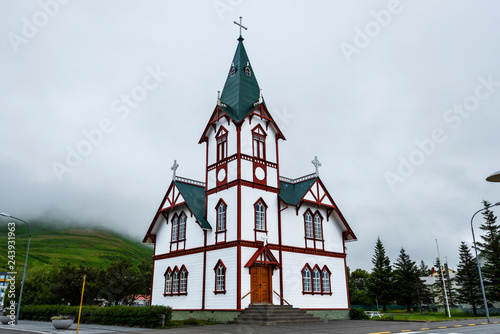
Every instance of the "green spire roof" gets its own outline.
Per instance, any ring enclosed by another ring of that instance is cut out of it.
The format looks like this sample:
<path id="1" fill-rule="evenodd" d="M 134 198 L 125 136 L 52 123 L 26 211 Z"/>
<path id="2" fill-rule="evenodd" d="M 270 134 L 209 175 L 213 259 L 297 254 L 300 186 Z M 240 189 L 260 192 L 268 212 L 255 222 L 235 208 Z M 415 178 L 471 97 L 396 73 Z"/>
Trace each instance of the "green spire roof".
<path id="1" fill-rule="evenodd" d="M 253 70 L 243 44 L 243 39 L 240 35 L 238 44 L 225 84 L 220 99 L 223 105 L 219 105 L 234 121 L 238 122 L 245 118 L 255 108 L 254 103 L 258 101 L 260 96 L 260 89 Z"/>

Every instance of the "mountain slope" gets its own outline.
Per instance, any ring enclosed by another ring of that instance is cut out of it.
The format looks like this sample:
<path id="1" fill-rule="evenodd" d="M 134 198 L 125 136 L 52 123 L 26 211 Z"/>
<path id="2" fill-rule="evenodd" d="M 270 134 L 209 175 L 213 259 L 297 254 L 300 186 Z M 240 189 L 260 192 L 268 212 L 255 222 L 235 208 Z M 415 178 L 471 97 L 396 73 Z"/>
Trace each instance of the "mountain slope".
<path id="1" fill-rule="evenodd" d="M 62 264 L 68 262 L 79 265 L 99 267 L 106 267 L 112 262 L 125 258 L 131 259 L 134 264 L 147 260 L 151 260 L 153 253 L 153 248 L 143 245 L 137 241 L 133 241 L 108 230 L 65 226 L 49 224 L 45 222 L 36 222 L 30 224 L 32 231 L 28 260 L 28 267 L 32 268 L 53 262 L 58 261 Z M 28 237 L 27 227 L 21 223 L 16 226 L 16 267 L 24 266 Z M 8 246 L 8 235 L 7 224 L 0 224 L 0 271 L 11 271 L 7 267 L 9 259 Z"/>

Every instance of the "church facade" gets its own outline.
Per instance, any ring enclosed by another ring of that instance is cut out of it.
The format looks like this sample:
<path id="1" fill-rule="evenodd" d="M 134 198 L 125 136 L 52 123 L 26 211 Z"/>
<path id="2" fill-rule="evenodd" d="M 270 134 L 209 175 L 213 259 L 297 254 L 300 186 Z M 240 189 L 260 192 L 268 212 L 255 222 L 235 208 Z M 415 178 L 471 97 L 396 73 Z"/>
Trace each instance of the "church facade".
<path id="1" fill-rule="evenodd" d="M 355 241 L 356 237 L 320 178 L 318 172 L 319 161 L 315 157 L 316 172 L 299 178 L 287 178 L 280 175 L 279 146 L 284 136 L 268 110 L 240 36 L 235 54 L 222 92 L 198 143 L 206 145 L 205 182 L 175 176 L 176 163 L 174 167 L 174 177 L 145 235 L 143 242 L 154 244 L 154 261 L 151 304 L 171 306 L 176 314 L 196 315 L 202 319 L 202 314 L 224 314 L 229 320 L 251 304 L 265 303 L 278 304 L 291 304 L 326 318 L 346 317 L 349 309 L 346 264 L 345 241 Z"/>

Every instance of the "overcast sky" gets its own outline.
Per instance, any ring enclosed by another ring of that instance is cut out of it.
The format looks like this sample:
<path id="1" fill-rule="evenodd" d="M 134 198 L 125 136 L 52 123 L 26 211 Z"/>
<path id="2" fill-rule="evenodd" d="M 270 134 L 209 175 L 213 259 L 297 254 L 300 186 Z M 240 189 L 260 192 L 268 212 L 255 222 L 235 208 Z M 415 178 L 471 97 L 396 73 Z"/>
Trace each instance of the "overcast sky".
<path id="1" fill-rule="evenodd" d="M 416 262 L 423 260 L 431 267 L 437 255 L 435 239 L 439 240 L 441 256 L 447 256 L 450 267 L 457 267 L 460 241 L 471 243 L 470 218 L 482 205 L 481 200 L 500 201 L 500 184 L 485 182 L 486 177 L 499 169 L 500 41 L 499 2 L 487 1 L 303 1 L 210 0 L 206 1 L 102 1 L 64 0 L 16 1 L 0 0 L 0 210 L 27 220 L 48 216 L 112 228 L 141 241 L 172 179 L 171 164 L 178 159 L 178 175 L 204 181 L 205 146 L 197 143 L 216 103 L 217 91 L 223 87 L 236 46 L 239 29 L 233 22 L 243 15 L 245 46 L 266 102 L 287 140 L 280 143 L 280 175 L 295 178 L 315 171 L 311 161 L 317 155 L 322 164 L 320 176 L 359 240 L 348 244 L 348 266 L 370 270 L 375 238 L 379 235 L 393 264 L 402 246 Z M 476 216 L 475 226 L 479 226 L 483 216 Z"/>

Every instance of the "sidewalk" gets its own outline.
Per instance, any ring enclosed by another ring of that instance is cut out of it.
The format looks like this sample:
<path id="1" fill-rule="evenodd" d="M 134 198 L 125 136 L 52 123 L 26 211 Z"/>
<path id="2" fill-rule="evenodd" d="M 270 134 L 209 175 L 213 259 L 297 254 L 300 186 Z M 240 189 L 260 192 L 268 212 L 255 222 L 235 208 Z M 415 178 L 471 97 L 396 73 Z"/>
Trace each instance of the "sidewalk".
<path id="1" fill-rule="evenodd" d="M 105 334 L 116 333 L 139 334 L 236 334 L 270 334 L 275 333 L 298 334 L 324 334 L 328 333 L 353 334 L 398 333 L 428 331 L 433 331 L 448 328 L 456 328 L 474 326 L 485 326 L 485 333 L 487 328 L 489 333 L 500 333 L 500 318 L 491 318 L 491 324 L 486 324 L 486 319 L 476 319 L 436 322 L 409 322 L 387 321 L 345 320 L 340 320 L 319 324 L 304 324 L 268 326 L 256 326 L 232 324 L 225 324 L 201 326 L 193 326 L 160 330 L 98 325 L 80 324 L 79 334 Z M 21 320 L 17 326 L 0 325 L 0 334 L 4 329 L 26 334 L 31 333 L 43 334 L 50 333 L 56 334 L 60 333 L 69 334 L 76 333 L 76 323 L 69 330 L 55 330 L 50 322 L 26 321 Z"/>

